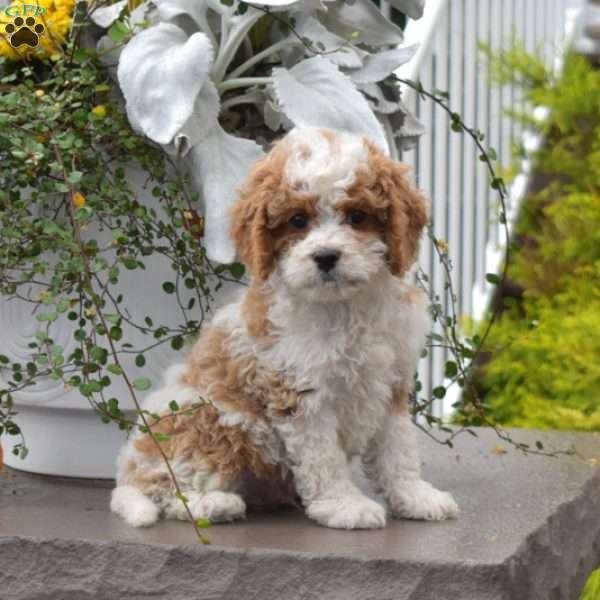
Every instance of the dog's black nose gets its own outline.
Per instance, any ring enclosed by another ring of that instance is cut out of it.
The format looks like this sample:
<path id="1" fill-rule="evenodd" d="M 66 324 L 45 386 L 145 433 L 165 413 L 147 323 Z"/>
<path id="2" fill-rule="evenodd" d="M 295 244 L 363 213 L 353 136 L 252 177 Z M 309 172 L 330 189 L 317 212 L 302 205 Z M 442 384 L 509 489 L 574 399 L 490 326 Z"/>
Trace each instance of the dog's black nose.
<path id="1" fill-rule="evenodd" d="M 340 252 L 333 250 L 325 250 L 315 253 L 313 257 L 318 266 L 318 268 L 326 273 L 330 272 L 335 266 L 340 256 Z"/>

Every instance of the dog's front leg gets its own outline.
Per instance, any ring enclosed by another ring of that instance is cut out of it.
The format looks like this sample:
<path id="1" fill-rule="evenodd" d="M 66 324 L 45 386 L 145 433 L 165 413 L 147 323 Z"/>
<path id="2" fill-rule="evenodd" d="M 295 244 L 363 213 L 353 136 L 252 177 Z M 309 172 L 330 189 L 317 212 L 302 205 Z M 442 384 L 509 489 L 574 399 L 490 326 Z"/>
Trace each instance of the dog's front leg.
<path id="1" fill-rule="evenodd" d="M 295 484 L 308 516 L 323 525 L 334 528 L 347 529 L 368 529 L 385 527 L 386 513 L 382 506 L 364 495 L 352 481 L 348 459 L 339 442 L 337 428 L 337 419 L 332 410 L 321 409 L 315 412 L 309 411 L 281 421 L 276 427 L 285 444 L 288 460 L 294 474 Z"/>
<path id="2" fill-rule="evenodd" d="M 422 479 L 418 453 L 415 427 L 411 420 L 408 410 L 408 393 L 404 390 L 396 390 L 390 412 L 384 420 L 376 435 L 371 442 L 363 460 L 366 473 L 375 483 L 388 502 L 393 516 L 400 518 L 438 520 L 457 517 L 458 506 L 450 494 L 437 489 Z"/>

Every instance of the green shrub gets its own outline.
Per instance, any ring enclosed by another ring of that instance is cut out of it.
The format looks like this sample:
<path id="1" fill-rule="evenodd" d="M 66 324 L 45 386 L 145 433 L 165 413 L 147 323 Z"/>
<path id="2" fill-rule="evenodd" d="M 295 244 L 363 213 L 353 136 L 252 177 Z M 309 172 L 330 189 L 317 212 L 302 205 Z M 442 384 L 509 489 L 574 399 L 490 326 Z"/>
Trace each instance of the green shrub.
<path id="1" fill-rule="evenodd" d="M 600 254 L 600 73 L 581 57 L 569 56 L 561 77 L 551 75 L 539 60 L 515 48 L 498 56 L 490 56 L 492 70 L 499 84 L 513 78 L 520 82 L 526 100 L 549 108 L 550 116 L 544 123 L 536 123 L 528 116 L 512 115 L 528 125 L 537 127 L 546 141 L 534 158 L 537 176 L 549 176 L 549 185 L 544 191 L 525 200 L 516 229 L 516 248 L 509 269 L 509 278 L 524 289 L 523 297 L 505 299 L 506 309 L 485 344 L 491 358 L 479 372 L 477 384 L 482 388 L 493 419 L 502 425 L 548 429 L 600 430 Z"/>
<path id="2" fill-rule="evenodd" d="M 548 296 L 571 284 L 569 276 L 574 276 L 577 270 L 593 264 L 600 259 L 600 195 L 580 192 L 562 194 L 552 191 L 528 200 L 528 211 L 534 210 L 539 213 L 535 224 L 530 221 L 528 228 L 520 227 L 521 234 L 526 236 L 528 242 L 521 245 L 514 257 L 514 262 L 511 266 L 510 275 L 527 289 L 527 295 Z M 551 202 L 547 197 L 557 195 Z M 539 206 L 545 202 L 546 206 L 540 210 Z"/>
<path id="3" fill-rule="evenodd" d="M 489 345 L 494 357 L 486 366 L 483 381 L 487 392 L 486 399 L 491 406 L 495 420 L 508 426 L 542 428 L 589 430 L 600 430 L 600 363 L 597 359 L 600 354 L 600 260 L 593 265 L 579 268 L 574 274 L 563 279 L 564 289 L 551 296 L 526 297 L 522 307 L 517 307 L 506 313 L 492 335 Z"/>
<path id="4" fill-rule="evenodd" d="M 586 585 L 579 600 L 600 600 L 600 568 L 599 570 L 594 571 L 588 580 Z"/>

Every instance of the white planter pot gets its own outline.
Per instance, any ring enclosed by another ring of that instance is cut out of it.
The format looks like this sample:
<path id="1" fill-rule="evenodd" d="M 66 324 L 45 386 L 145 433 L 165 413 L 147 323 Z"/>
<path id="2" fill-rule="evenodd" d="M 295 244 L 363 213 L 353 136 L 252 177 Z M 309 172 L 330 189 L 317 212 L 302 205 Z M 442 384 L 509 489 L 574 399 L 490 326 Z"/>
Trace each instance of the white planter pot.
<path id="1" fill-rule="evenodd" d="M 15 408 L 19 413 L 15 420 L 22 427 L 29 453 L 24 461 L 11 453 L 14 437 L 1 435 L 6 465 L 11 467 L 36 473 L 77 477 L 110 478 L 114 477 L 116 456 L 126 434 L 114 423 L 105 424 L 78 390 L 66 388 L 63 383 L 46 379 L 38 379 L 35 385 L 14 394 Z M 144 316 L 150 316 L 155 324 L 176 326 L 180 321 L 181 315 L 173 296 L 165 294 L 161 289 L 162 281 L 172 281 L 174 274 L 169 261 L 159 256 L 145 258 L 146 270 L 122 271 L 119 289 L 125 299 L 122 306 L 136 322 L 143 323 Z M 40 325 L 33 311 L 35 305 L 21 300 L 0 298 L 0 354 L 5 354 L 14 362 L 25 363 L 32 360 L 32 349 L 28 347 Z M 161 382 L 164 371 L 175 361 L 181 359 L 185 350 L 175 353 L 167 342 L 145 353 L 146 364 L 142 369 L 134 366 L 135 354 L 124 354 L 119 358 L 127 372 L 134 378 L 149 377 L 155 385 Z M 65 358 L 78 344 L 72 336 L 77 324 L 64 317 L 52 324 L 49 336 L 64 347 Z M 118 399 L 122 410 L 134 408 L 128 391 L 120 376 L 111 375 L 112 384 L 107 390 L 107 398 L 114 397 Z M 145 335 L 123 323 L 123 340 L 132 343 L 137 348 L 148 346 L 156 340 L 150 335 Z M 212 308 L 223 304 L 241 286 L 234 284 L 225 285 L 215 296 Z M 143 190 L 141 184 L 137 186 L 139 199 L 149 205 L 155 204 L 155 199 Z M 130 173 L 130 179 L 143 182 L 144 174 Z M 32 290 L 32 298 L 40 291 Z"/>
<path id="2" fill-rule="evenodd" d="M 4 449 L 5 462 L 9 467 L 34 473 L 72 477 L 99 478 L 107 479 L 114 478 L 116 455 L 126 435 L 113 424 L 103 424 L 97 414 L 88 409 L 66 409 L 53 406 L 27 406 L 19 402 L 16 407 L 19 413 L 16 419 L 25 435 L 29 452 L 25 461 L 11 454 L 11 438 L 2 437 Z"/>

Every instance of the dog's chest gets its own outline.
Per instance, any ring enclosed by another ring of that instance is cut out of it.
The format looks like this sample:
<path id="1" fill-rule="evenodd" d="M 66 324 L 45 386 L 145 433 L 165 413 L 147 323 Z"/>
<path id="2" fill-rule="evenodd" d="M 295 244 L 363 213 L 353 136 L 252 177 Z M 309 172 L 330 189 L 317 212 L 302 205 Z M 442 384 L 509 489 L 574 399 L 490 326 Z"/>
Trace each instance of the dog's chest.
<path id="1" fill-rule="evenodd" d="M 384 381 L 390 378 L 396 358 L 395 344 L 391 332 L 384 327 L 370 324 L 346 326 L 345 323 L 334 320 L 329 323 L 323 320 L 314 320 L 282 332 L 269 352 L 268 360 L 273 362 L 274 367 L 291 375 L 303 387 L 331 389 L 341 392 L 359 391 L 370 387 L 374 381 Z"/>
<path id="2" fill-rule="evenodd" d="M 281 335 L 269 354 L 268 359 L 272 366 L 290 375 L 299 389 L 309 389 L 313 391 L 317 404 L 324 409 L 332 408 L 336 414 L 340 439 L 348 452 L 352 454 L 363 451 L 368 440 L 373 436 L 384 417 L 392 386 L 398 379 L 396 342 L 392 331 L 385 322 L 356 324 L 333 318 L 329 323 L 324 320 L 315 319 L 301 327 L 291 328 Z"/>

